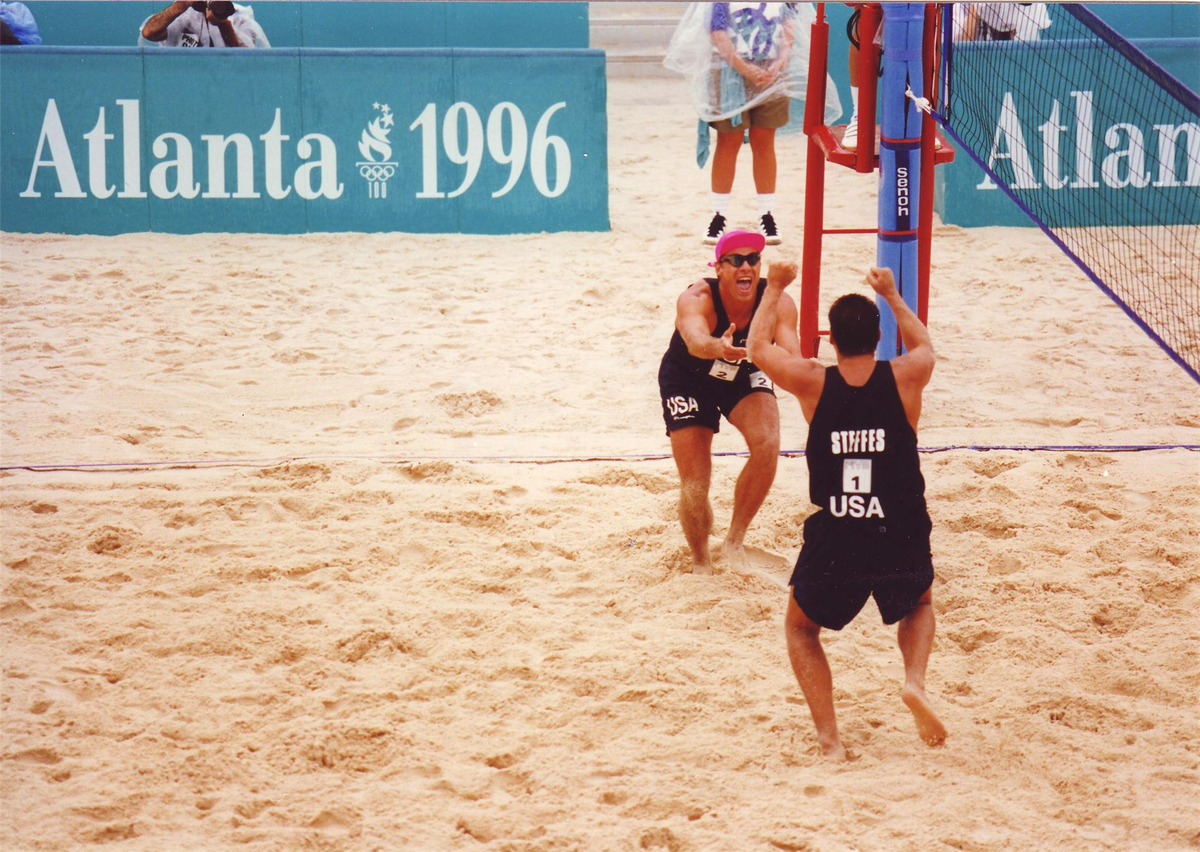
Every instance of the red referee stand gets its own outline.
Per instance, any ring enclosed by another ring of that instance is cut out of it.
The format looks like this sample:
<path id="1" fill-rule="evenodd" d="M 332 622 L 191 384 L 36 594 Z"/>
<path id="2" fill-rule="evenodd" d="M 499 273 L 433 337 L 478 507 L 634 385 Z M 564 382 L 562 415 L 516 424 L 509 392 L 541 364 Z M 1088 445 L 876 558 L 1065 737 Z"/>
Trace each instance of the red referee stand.
<path id="1" fill-rule="evenodd" d="M 874 40 L 882 22 L 881 4 L 861 4 L 859 23 L 859 103 L 857 152 L 845 149 L 840 143 L 846 127 L 825 125 L 823 121 L 826 92 L 829 28 L 823 3 L 817 3 L 817 19 L 811 26 L 810 59 L 803 131 L 807 137 L 805 220 L 802 252 L 799 333 L 803 356 L 816 357 L 821 336 L 829 333 L 819 328 L 820 282 L 823 238 L 825 234 L 879 234 L 879 227 L 826 229 L 824 225 L 824 194 L 826 162 L 847 167 L 864 174 L 877 171 L 879 160 L 875 110 L 880 51 Z M 934 119 L 927 113 L 922 117 L 918 229 L 918 315 L 922 322 L 927 321 L 935 165 L 954 161 L 954 150 L 937 131 Z M 931 104 L 937 108 L 938 62 L 942 32 L 939 4 L 925 4 L 923 46 L 924 91 Z"/>

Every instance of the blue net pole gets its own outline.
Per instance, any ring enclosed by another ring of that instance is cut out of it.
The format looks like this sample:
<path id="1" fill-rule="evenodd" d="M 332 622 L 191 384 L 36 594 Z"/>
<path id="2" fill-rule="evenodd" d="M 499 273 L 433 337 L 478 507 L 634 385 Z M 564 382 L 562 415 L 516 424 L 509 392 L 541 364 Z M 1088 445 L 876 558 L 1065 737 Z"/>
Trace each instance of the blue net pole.
<path id="1" fill-rule="evenodd" d="M 924 5 L 913 3 L 884 3 L 883 8 L 883 49 L 881 65 L 879 188 L 877 265 L 890 268 L 895 276 L 898 292 L 915 314 L 919 305 L 918 244 L 918 212 L 919 208 L 921 113 L 905 92 L 911 91 L 915 97 L 923 97 L 922 43 L 924 24 Z M 890 310 L 881 299 L 877 299 L 881 317 L 881 338 L 877 351 L 878 359 L 889 360 L 902 352 L 896 321 Z"/>

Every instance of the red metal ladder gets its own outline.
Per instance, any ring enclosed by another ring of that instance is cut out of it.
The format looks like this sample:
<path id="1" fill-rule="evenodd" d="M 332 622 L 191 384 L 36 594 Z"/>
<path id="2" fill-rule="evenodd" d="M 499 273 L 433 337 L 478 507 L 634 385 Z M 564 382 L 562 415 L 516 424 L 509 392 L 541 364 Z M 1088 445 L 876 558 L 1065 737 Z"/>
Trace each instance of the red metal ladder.
<path id="1" fill-rule="evenodd" d="M 862 4 L 859 22 L 859 143 L 857 151 L 846 150 L 841 143 L 845 126 L 830 127 L 824 123 L 828 54 L 829 26 L 824 13 L 825 3 L 816 3 L 817 17 L 811 28 L 810 58 L 803 130 L 807 137 L 805 216 L 802 253 L 799 334 L 804 357 L 816 357 L 821 336 L 829 333 L 820 329 L 818 319 L 823 235 L 828 234 L 878 234 L 878 228 L 824 228 L 825 167 L 827 162 L 851 168 L 860 173 L 873 173 L 878 167 L 878 144 L 875 111 L 880 51 L 874 40 L 883 18 L 880 4 Z M 954 148 L 936 131 L 936 123 L 930 114 L 923 114 L 918 217 L 918 317 L 927 323 L 931 239 L 933 216 L 934 166 L 954 160 Z M 936 107 L 938 43 L 942 34 L 939 4 L 926 4 L 924 26 L 924 90 L 929 101 Z"/>

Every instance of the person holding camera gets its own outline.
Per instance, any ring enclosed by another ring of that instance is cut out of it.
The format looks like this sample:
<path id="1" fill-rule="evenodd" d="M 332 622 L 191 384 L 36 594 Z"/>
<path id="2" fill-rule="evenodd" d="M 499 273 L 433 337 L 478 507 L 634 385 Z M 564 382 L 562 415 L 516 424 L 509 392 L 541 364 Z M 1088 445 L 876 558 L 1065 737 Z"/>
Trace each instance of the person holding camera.
<path id="1" fill-rule="evenodd" d="M 263 29 L 255 20 L 251 6 L 213 0 L 213 2 L 175 2 L 145 20 L 140 28 L 139 46 L 195 47 L 246 47 L 269 48 L 270 44 Z"/>

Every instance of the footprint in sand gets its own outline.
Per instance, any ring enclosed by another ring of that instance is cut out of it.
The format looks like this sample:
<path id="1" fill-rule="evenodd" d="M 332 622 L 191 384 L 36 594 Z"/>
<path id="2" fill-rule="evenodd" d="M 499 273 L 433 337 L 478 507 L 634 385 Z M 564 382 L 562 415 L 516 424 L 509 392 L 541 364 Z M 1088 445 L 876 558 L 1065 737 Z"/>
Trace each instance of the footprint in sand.
<path id="1" fill-rule="evenodd" d="M 357 833 L 359 818 L 357 814 L 346 809 L 335 809 L 331 810 L 323 810 L 308 823 L 311 827 L 320 831 L 338 834 Z"/>
<path id="2" fill-rule="evenodd" d="M 787 558 L 774 552 L 752 546 L 745 546 L 739 554 L 727 553 L 723 544 L 713 549 L 715 563 L 727 572 L 746 577 L 757 577 L 781 588 L 786 588 L 791 565 Z"/>
<path id="3" fill-rule="evenodd" d="M 55 765 L 61 763 L 62 759 L 60 755 L 52 749 L 44 748 L 34 748 L 19 752 L 5 758 L 22 764 Z"/>
<path id="4" fill-rule="evenodd" d="M 0 605 L 0 618 L 9 618 L 22 617 L 36 612 L 35 608 L 26 601 L 19 598 L 15 598 L 6 601 Z"/>
<path id="5" fill-rule="evenodd" d="M 479 391 L 474 393 L 442 394 L 436 398 L 437 403 L 448 413 L 454 416 L 467 416 L 478 417 L 503 404 L 503 399 L 487 391 Z"/>
<path id="6" fill-rule="evenodd" d="M 118 555 L 131 546 L 135 538 L 136 534 L 131 530 L 105 525 L 93 531 L 89 538 L 87 549 L 96 554 Z"/>

